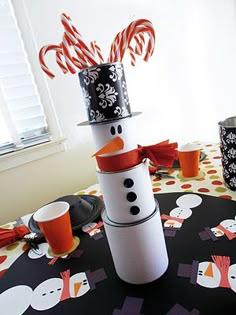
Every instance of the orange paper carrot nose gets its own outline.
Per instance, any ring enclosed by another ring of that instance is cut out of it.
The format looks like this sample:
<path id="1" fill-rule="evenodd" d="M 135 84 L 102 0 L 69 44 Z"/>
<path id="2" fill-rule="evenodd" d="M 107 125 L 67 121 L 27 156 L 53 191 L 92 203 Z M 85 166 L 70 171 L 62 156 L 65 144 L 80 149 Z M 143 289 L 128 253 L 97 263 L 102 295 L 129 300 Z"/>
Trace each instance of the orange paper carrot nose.
<path id="1" fill-rule="evenodd" d="M 124 148 L 124 143 L 121 137 L 116 137 L 108 143 L 102 148 L 92 155 L 93 157 L 96 156 L 109 153 L 115 152 Z"/>
<path id="2" fill-rule="evenodd" d="M 209 277 L 213 277 L 213 272 L 212 263 L 210 262 L 207 268 L 204 273 L 204 275 Z"/>
<path id="3" fill-rule="evenodd" d="M 81 286 L 81 282 L 77 282 L 79 283 L 75 283 L 74 286 L 74 291 L 75 297 L 77 297 L 79 290 Z"/>

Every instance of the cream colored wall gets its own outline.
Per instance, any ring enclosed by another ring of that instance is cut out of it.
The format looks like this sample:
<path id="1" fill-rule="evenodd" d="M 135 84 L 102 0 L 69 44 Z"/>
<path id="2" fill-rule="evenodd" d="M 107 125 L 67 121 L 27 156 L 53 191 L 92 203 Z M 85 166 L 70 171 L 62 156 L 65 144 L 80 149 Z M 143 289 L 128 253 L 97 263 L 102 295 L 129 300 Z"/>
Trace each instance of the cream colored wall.
<path id="1" fill-rule="evenodd" d="M 26 0 L 12 0 L 20 16 L 25 5 L 31 25 L 36 52 L 45 44 L 56 44 L 61 42 L 63 31 L 60 18 L 62 12 L 68 14 L 86 42 L 96 40 L 102 49 L 106 60 L 110 46 L 115 35 L 135 19 L 146 18 L 152 20 L 156 33 L 156 46 L 154 54 L 147 64 L 138 57 L 136 68 L 130 66 L 130 58 L 126 55 L 124 62 L 126 78 L 132 111 L 142 111 L 143 115 L 136 117 L 139 144 L 151 144 L 167 139 L 183 142 L 197 140 L 218 141 L 218 121 L 235 114 L 236 92 L 235 88 L 236 64 L 235 57 L 236 53 L 235 2 L 231 0 L 226 2 L 221 0 L 165 0 L 85 0 L 42 0 L 38 1 Z M 67 148 L 64 152 L 0 173 L 0 224 L 25 213 L 33 211 L 43 204 L 63 195 L 72 193 L 96 182 L 95 163 L 90 157 L 95 148 L 89 127 L 79 128 L 75 124 L 86 119 L 85 110 L 79 85 L 77 75 L 63 75 L 58 67 L 52 54 L 48 54 L 46 60 L 49 67 L 57 76 L 52 80 L 46 78 L 49 90 L 62 132 L 66 139 Z M 42 71 L 36 61 L 34 71 L 36 75 Z"/>

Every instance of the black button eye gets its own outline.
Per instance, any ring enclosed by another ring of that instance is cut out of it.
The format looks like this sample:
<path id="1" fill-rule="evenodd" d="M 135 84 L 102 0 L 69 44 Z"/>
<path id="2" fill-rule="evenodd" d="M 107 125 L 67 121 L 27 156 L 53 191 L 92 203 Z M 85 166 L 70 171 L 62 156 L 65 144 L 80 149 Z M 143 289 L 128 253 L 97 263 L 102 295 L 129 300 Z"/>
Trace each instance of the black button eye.
<path id="1" fill-rule="evenodd" d="M 124 180 L 124 183 L 123 183 L 126 188 L 129 188 L 133 186 L 134 185 L 134 181 L 130 178 L 128 178 Z"/>
<path id="2" fill-rule="evenodd" d="M 137 206 L 132 206 L 130 209 L 130 213 L 133 215 L 137 215 L 140 211 L 140 208 Z"/>
<path id="3" fill-rule="evenodd" d="M 115 135 L 116 131 L 115 132 L 115 127 L 113 125 L 110 130 L 111 134 L 114 135 Z"/>
<path id="4" fill-rule="evenodd" d="M 120 125 L 119 124 L 117 129 L 119 134 L 123 133 L 122 132 L 122 126 Z"/>
<path id="5" fill-rule="evenodd" d="M 132 202 L 136 200 L 137 199 L 137 195 L 133 192 L 129 192 L 127 195 L 127 200 L 130 202 Z"/>

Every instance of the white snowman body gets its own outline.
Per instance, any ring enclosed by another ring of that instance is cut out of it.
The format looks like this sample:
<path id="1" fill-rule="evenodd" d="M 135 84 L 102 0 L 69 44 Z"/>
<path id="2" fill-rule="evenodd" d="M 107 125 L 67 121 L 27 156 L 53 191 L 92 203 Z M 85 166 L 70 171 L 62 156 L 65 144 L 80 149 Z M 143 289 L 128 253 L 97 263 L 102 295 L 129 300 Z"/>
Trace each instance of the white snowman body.
<path id="1" fill-rule="evenodd" d="M 195 194 L 187 194 L 180 197 L 176 200 L 177 207 L 171 210 L 169 214 L 171 218 L 165 221 L 164 226 L 165 227 L 181 228 L 182 224 L 183 224 L 184 220 L 188 219 L 192 214 L 192 212 L 191 208 L 194 208 L 198 206 L 202 203 L 202 198 L 199 196 Z"/>
<path id="2" fill-rule="evenodd" d="M 119 277 L 128 283 L 139 284 L 147 283 L 155 280 L 161 276 L 166 270 L 168 266 L 168 258 L 164 236 L 160 218 L 159 206 L 156 204 L 153 193 L 148 166 L 148 162 L 145 158 L 142 162 L 130 168 L 113 171 L 106 171 L 97 169 L 97 175 L 103 196 L 106 210 L 102 214 L 103 221 L 116 271 Z M 123 147 L 116 151 L 103 153 L 99 156 L 109 156 L 112 164 L 112 156 L 116 156 L 134 150 L 138 147 L 133 123 L 134 118 L 127 118 L 105 123 L 91 125 L 96 145 L 96 149 L 99 151 L 117 137 L 121 138 L 123 143 Z"/>

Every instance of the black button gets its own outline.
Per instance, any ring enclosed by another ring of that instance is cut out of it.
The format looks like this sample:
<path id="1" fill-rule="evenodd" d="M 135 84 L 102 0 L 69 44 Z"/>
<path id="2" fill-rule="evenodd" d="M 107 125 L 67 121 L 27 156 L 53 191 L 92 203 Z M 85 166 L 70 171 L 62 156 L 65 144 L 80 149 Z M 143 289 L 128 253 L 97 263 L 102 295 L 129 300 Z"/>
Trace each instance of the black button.
<path id="1" fill-rule="evenodd" d="M 136 200 L 137 199 L 137 195 L 133 192 L 129 192 L 127 195 L 127 200 L 130 202 L 132 202 Z"/>
<path id="2" fill-rule="evenodd" d="M 137 215 L 140 211 L 140 208 L 137 206 L 132 206 L 130 209 L 130 213 L 133 215 Z"/>
<path id="3" fill-rule="evenodd" d="M 124 186 L 127 188 L 129 188 L 133 186 L 134 185 L 134 181 L 130 178 L 128 178 L 124 180 Z"/>

